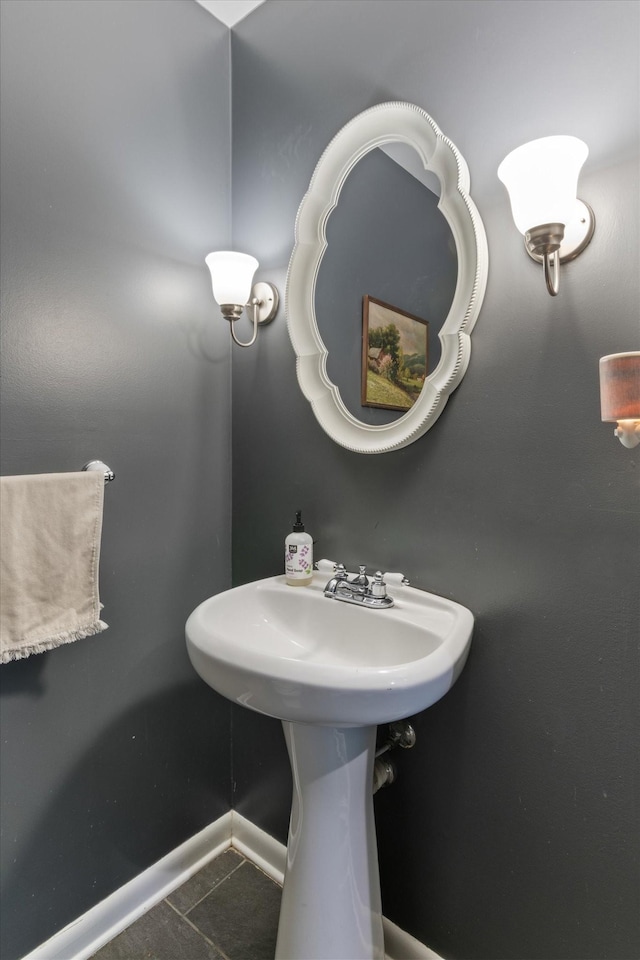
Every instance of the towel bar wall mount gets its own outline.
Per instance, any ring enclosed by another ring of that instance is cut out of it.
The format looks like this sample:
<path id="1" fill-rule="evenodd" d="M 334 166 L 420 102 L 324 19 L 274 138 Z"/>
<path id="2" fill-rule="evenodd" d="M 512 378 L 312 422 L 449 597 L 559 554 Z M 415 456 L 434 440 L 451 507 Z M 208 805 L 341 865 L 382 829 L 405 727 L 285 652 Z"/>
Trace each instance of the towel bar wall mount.
<path id="1" fill-rule="evenodd" d="M 115 475 L 109 466 L 100 460 L 91 460 L 82 467 L 82 471 L 99 472 L 103 473 L 105 484 L 115 479 Z"/>

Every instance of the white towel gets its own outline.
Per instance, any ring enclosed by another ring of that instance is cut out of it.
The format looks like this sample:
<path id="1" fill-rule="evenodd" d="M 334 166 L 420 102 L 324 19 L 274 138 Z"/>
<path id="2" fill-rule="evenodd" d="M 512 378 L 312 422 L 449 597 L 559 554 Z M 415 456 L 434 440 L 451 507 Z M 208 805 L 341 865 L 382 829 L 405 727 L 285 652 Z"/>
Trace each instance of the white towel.
<path id="1" fill-rule="evenodd" d="M 6 663 L 99 633 L 108 627 L 100 618 L 98 573 L 103 512 L 104 476 L 97 472 L 1 477 L 0 482 L 0 663 Z"/>

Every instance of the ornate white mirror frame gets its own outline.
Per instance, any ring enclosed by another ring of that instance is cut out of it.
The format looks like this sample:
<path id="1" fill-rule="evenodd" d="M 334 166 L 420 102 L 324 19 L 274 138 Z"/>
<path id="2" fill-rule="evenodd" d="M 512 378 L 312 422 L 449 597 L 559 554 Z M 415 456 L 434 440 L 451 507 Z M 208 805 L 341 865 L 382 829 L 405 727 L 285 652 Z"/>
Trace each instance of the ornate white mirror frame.
<path id="1" fill-rule="evenodd" d="M 294 247 L 286 281 L 286 312 L 289 335 L 297 356 L 297 371 L 300 387 L 325 432 L 340 445 L 359 453 L 386 453 L 410 444 L 431 428 L 445 407 L 448 397 L 464 377 L 470 358 L 470 336 L 482 303 L 488 274 L 488 249 L 483 223 L 469 194 L 470 178 L 465 159 L 424 110 L 410 103 L 390 102 L 370 108 L 346 124 L 328 146 L 319 161 L 298 212 Z M 442 354 L 436 368 L 428 376 L 418 399 L 409 411 L 393 422 L 375 426 L 361 422 L 345 407 L 338 388 L 327 376 L 327 349 L 320 334 L 315 311 L 315 293 L 319 268 L 327 246 L 326 231 L 327 220 L 338 201 L 345 180 L 359 160 L 372 149 L 394 142 L 407 143 L 416 150 L 426 168 L 437 176 L 442 189 L 438 206 L 453 232 L 458 260 L 458 273 L 453 302 L 439 334 Z"/>

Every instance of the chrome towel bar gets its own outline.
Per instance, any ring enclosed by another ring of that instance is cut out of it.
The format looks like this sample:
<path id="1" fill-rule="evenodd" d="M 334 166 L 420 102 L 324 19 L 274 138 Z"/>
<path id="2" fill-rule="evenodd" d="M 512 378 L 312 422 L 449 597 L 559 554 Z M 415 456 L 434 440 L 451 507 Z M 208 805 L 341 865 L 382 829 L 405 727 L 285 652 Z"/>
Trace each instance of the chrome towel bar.
<path id="1" fill-rule="evenodd" d="M 101 472 L 104 474 L 104 478 L 105 484 L 115 479 L 115 475 L 109 466 L 100 460 L 91 460 L 82 467 L 82 471 Z"/>

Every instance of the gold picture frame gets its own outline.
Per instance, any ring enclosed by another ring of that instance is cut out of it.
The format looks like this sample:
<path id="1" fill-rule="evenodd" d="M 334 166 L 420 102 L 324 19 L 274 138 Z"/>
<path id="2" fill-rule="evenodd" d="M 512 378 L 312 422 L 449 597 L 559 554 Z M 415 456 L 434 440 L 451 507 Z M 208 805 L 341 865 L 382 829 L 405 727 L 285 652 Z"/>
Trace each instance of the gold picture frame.
<path id="1" fill-rule="evenodd" d="M 390 410 L 407 411 L 413 406 L 422 389 L 428 368 L 428 321 L 368 295 L 364 295 L 363 301 L 361 405 Z"/>

